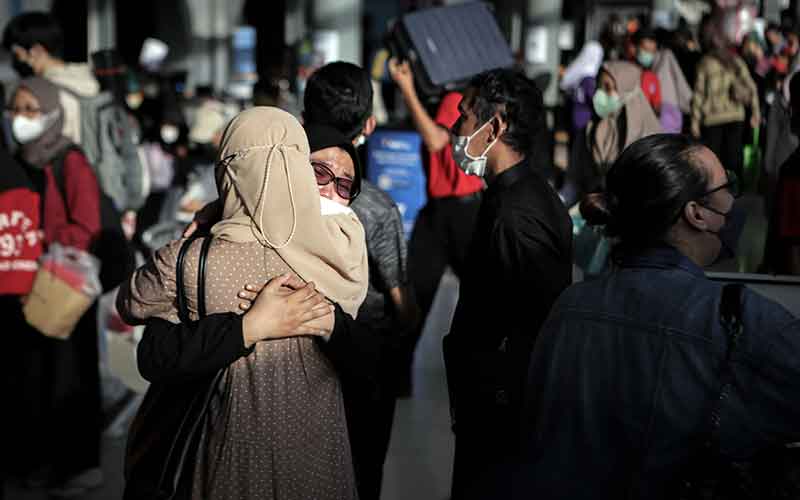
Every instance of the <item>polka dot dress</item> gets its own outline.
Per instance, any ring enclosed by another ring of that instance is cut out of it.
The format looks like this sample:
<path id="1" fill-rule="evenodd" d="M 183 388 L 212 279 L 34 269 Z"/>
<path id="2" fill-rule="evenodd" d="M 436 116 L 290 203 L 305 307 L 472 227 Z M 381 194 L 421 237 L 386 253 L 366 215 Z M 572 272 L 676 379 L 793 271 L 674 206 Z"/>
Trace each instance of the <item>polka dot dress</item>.
<path id="1" fill-rule="evenodd" d="M 311 337 L 260 342 L 253 353 L 230 366 L 205 425 L 203 442 L 196 461 L 193 489 L 193 499 L 213 499 L 348 500 L 357 498 L 353 468 L 339 381 L 329 361 L 321 352 Z M 215 240 L 211 244 L 207 264 L 206 304 L 208 314 L 239 311 L 237 293 L 247 284 L 256 284 L 290 271 L 289 267 L 275 252 L 255 243 L 244 244 Z M 174 259 L 180 246 L 178 241 L 154 259 L 159 278 L 150 280 L 154 288 L 168 289 L 174 278 Z M 186 257 L 185 279 L 187 284 L 196 284 L 200 241 L 193 244 Z M 187 286 L 187 303 L 196 318 L 196 286 Z M 159 293 L 139 287 L 138 294 Z"/>

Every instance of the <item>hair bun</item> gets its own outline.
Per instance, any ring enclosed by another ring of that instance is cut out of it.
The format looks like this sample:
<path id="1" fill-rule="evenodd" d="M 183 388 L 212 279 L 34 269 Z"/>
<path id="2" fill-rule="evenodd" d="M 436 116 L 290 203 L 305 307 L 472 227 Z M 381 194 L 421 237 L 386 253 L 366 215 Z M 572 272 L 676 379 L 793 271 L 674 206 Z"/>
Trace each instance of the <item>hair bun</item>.
<path id="1" fill-rule="evenodd" d="M 598 193 L 591 193 L 585 196 L 581 202 L 579 208 L 581 214 L 588 224 L 592 226 L 606 225 L 612 220 L 612 211 L 607 194 L 600 192 Z"/>

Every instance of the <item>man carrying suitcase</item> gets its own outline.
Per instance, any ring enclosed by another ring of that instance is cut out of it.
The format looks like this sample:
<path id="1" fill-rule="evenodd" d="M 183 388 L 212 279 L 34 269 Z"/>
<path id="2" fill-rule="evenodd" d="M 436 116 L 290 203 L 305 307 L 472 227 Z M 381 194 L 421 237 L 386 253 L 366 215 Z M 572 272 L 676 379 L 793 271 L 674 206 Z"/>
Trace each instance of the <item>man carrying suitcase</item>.
<path id="1" fill-rule="evenodd" d="M 390 74 L 400 90 L 417 129 L 428 151 L 427 176 L 428 202 L 419 213 L 411 238 L 409 248 L 409 274 L 422 314 L 422 321 L 419 329 L 409 341 L 406 361 L 405 386 L 401 392 L 411 393 L 413 355 L 444 271 L 449 266 L 460 279 L 463 275 L 466 257 L 478 212 L 484 183 L 480 177 L 469 176 L 457 167 L 451 152 L 450 129 L 459 117 L 458 106 L 462 96 L 454 91 L 446 94 L 442 100 L 435 119 L 429 115 L 417 94 L 414 84 L 414 76 L 408 62 L 402 62 L 392 59 L 389 63 Z"/>

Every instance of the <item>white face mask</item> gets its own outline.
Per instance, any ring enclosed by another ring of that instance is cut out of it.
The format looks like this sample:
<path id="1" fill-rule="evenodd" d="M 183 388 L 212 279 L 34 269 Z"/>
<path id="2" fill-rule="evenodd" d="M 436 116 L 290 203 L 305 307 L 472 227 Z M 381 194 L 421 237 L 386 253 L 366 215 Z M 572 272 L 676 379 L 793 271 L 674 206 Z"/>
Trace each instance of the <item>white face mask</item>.
<path id="1" fill-rule="evenodd" d="M 487 155 L 490 150 L 499 138 L 499 136 L 490 143 L 479 157 L 474 157 L 468 153 L 468 149 L 470 140 L 492 121 L 490 120 L 476 130 L 469 136 L 453 136 L 452 141 L 452 152 L 453 158 L 457 165 L 467 174 L 483 177 L 486 171 Z"/>
<path id="2" fill-rule="evenodd" d="M 167 144 L 174 144 L 178 139 L 180 133 L 178 128 L 173 125 L 163 125 L 160 132 L 162 140 Z"/>
<path id="3" fill-rule="evenodd" d="M 41 115 L 36 118 L 29 118 L 22 115 L 18 115 L 13 119 L 12 126 L 12 133 L 17 142 L 21 144 L 27 144 L 41 137 L 44 133 L 58 117 L 58 110 L 45 115 Z"/>

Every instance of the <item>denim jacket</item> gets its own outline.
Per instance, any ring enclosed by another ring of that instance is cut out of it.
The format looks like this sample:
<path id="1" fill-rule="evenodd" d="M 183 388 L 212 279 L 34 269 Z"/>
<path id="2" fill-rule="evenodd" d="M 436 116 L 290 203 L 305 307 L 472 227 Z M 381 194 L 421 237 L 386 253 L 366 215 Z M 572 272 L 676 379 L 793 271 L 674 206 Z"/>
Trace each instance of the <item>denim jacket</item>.
<path id="1" fill-rule="evenodd" d="M 706 439 L 711 408 L 720 390 L 719 370 L 727 348 L 727 336 L 718 319 L 722 285 L 707 279 L 700 268 L 673 248 L 664 246 L 624 260 L 618 270 L 599 280 L 572 285 L 556 302 L 538 337 L 529 368 L 524 424 L 524 463 L 516 485 L 521 498 L 617 499 L 628 498 L 675 498 L 669 492 Z M 743 331 L 732 358 L 734 387 L 721 406 L 720 451 L 725 457 L 744 458 L 769 446 L 800 440 L 800 322 L 781 306 L 745 288 L 743 295 Z"/>

